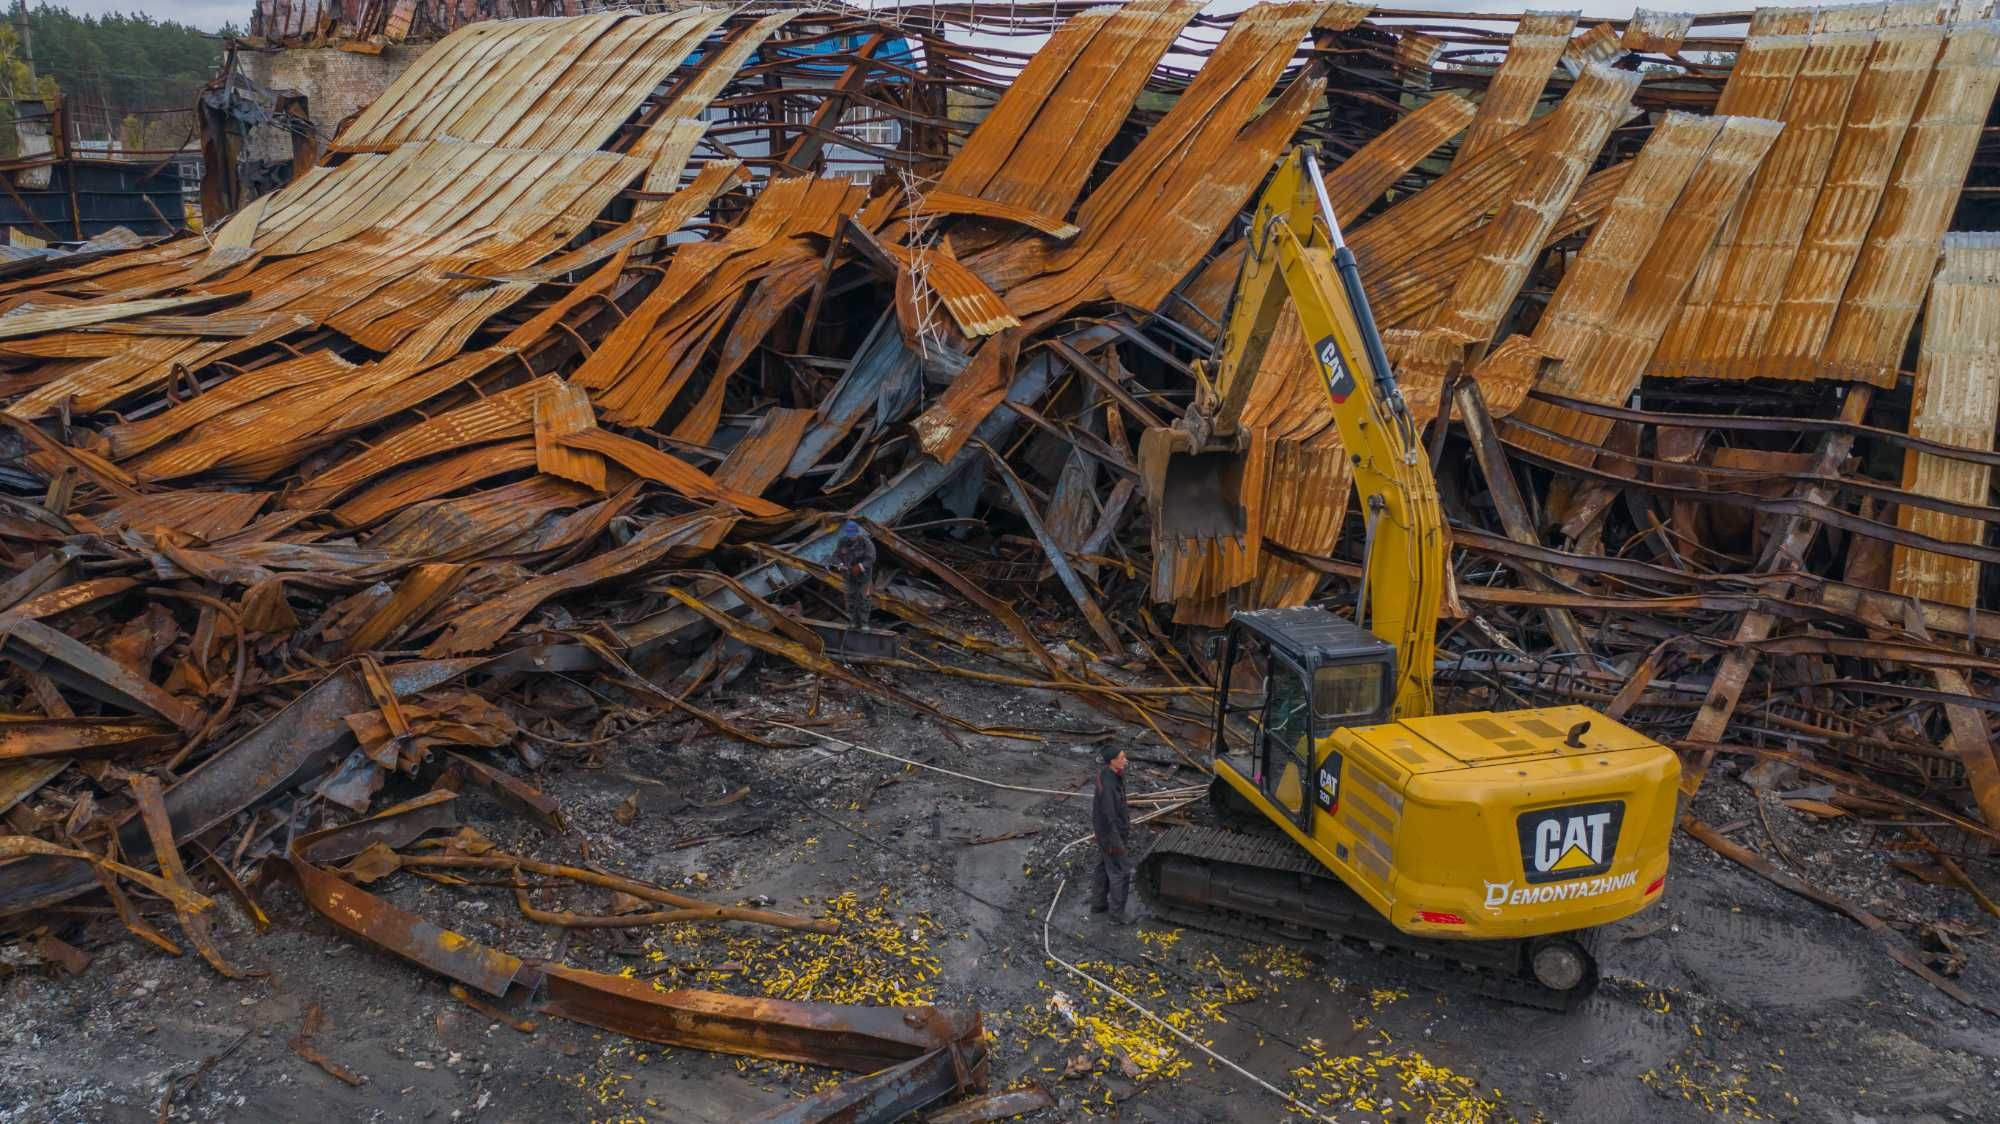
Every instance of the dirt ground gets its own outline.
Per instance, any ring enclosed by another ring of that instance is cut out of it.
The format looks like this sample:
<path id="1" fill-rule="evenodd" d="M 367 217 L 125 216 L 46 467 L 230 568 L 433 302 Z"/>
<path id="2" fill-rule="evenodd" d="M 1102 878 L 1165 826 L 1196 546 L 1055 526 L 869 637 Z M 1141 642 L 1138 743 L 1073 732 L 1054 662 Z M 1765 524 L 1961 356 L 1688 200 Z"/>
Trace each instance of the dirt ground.
<path id="1" fill-rule="evenodd" d="M 1838 1122 L 2000 1120 L 2000 1026 L 1899 968 L 1858 924 L 1796 898 L 1681 837 L 1662 904 L 1612 928 L 1599 951 L 1608 980 L 1583 1010 L 1564 1017 L 1421 988 L 1365 954 L 1337 950 L 1324 960 L 1148 922 L 1117 929 L 1086 913 L 1087 845 L 1088 801 L 990 788 L 851 751 L 760 748 L 675 730 L 634 734 L 586 759 L 555 759 L 537 779 L 562 803 L 570 831 L 550 836 L 476 792 L 460 799 L 465 820 L 508 849 L 686 887 L 702 896 L 840 918 L 835 938 L 736 926 L 559 933 L 524 920 L 503 887 L 442 886 L 400 873 L 372 887 L 393 902 L 504 950 L 686 986 L 842 1002 L 933 1002 L 979 1008 L 992 1038 L 995 1087 L 1041 1081 L 1060 1101 L 1031 1120 L 1276 1121 L 1300 1110 L 1190 1050 L 1054 962 L 1048 952 L 1116 984 L 1223 1055 L 1333 1120 L 1692 1120 L 1710 1117 Z M 92 922 L 82 940 L 97 961 L 74 980 L 21 971 L 0 984 L 0 1123 L 155 1121 L 164 1089 L 175 1080 L 172 1120 L 737 1121 L 843 1075 L 644 1044 L 540 1014 L 525 1034 L 462 1005 L 436 976 L 340 937 L 284 885 L 264 895 L 275 926 L 259 936 L 228 902 L 216 910 L 224 953 L 267 977 L 227 981 L 192 955 L 175 960 L 134 941 L 109 917 Z M 1136 757 L 1127 785 L 1134 794 L 1193 782 L 1164 748 L 1066 697 L 888 676 L 970 721 L 1054 730 L 1040 743 L 956 734 L 785 670 L 746 674 L 720 705 L 742 719 L 800 720 L 816 699 L 828 732 L 858 743 L 1016 785 L 1085 791 L 1105 735 Z M 1969 896 L 1896 873 L 1854 819 L 1816 821 L 1773 803 L 1770 823 L 1809 877 L 1886 917 L 1991 927 Z M 1695 810 L 1748 844 L 1768 850 L 1752 790 L 1718 772 Z M 2000 999 L 1992 936 L 1962 937 L 1962 984 L 1978 997 Z M 318 1049 L 362 1080 L 351 1087 L 301 1059 L 288 1045 L 314 1003 L 325 1011 Z M 569 889 L 562 907 L 601 912 L 606 903 Z"/>

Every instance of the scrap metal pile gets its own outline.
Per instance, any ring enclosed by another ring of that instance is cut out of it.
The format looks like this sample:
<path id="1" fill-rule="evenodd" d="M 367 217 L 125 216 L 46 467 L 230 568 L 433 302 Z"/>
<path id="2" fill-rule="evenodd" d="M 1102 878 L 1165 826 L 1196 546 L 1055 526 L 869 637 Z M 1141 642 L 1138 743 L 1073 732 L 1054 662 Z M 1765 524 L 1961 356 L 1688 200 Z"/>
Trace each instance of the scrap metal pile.
<path id="1" fill-rule="evenodd" d="M 1481 25 L 1336 3 L 1268 3 L 1219 19 L 1182 0 L 1113 7 L 679 10 L 469 23 L 434 45 L 292 183 L 199 235 L 0 281 L 0 814 L 0 926 L 60 945 L 69 901 L 106 894 L 135 934 L 177 948 L 130 898 L 163 899 L 218 970 L 235 971 L 203 933 L 204 883 L 256 907 L 253 868 L 288 871 L 329 920 L 496 996 L 531 971 L 579 1018 L 644 1034 L 617 981 L 461 944 L 353 884 L 415 838 L 444 795 L 327 829 L 427 784 L 489 786 L 540 817 L 558 814 L 514 769 L 658 721 L 768 744 L 785 738 L 709 701 L 752 657 L 788 661 L 965 730 L 908 684 L 944 674 L 1076 693 L 1196 761 L 1208 672 L 1190 632 L 1254 606 L 1351 603 L 1359 537 L 1341 449 L 1295 328 L 1251 401 L 1247 533 L 1227 543 L 1159 541 L 1136 494 L 1135 433 L 1185 411 L 1244 253 L 1243 207 L 1289 145 L 1314 142 L 1454 520 L 1457 595 L 1442 643 L 1443 704 L 1587 699 L 1685 749 L 1690 792 L 1717 755 L 1780 758 L 1801 770 L 1797 808 L 1953 825 L 1918 839 L 1946 866 L 2000 837 L 2000 773 L 1989 734 L 2000 627 L 1980 611 L 1999 378 L 2000 239 L 1946 231 L 1980 219 L 2000 25 L 1938 3 L 1759 10 L 1744 37 L 1702 37 L 1690 17 L 1644 12 L 1622 26 L 1540 13 Z M 870 668 L 839 663 L 808 619 L 839 600 L 832 527 L 862 519 L 901 578 L 873 595 L 910 636 L 911 656 Z M 943 1086 L 971 1084 L 965 1017 L 943 1012 L 896 1057 L 927 1049 Z M 983 640 L 933 612 L 938 589 L 998 624 Z"/>

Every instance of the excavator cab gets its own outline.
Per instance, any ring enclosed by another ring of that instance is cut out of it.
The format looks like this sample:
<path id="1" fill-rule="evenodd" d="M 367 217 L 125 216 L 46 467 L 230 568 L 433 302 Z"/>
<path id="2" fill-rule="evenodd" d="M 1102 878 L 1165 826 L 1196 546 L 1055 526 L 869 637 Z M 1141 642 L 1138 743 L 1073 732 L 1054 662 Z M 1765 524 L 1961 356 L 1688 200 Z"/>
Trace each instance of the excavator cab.
<path id="1" fill-rule="evenodd" d="M 1338 783 L 1338 778 L 1314 776 L 1311 748 L 1341 726 L 1382 724 L 1390 719 L 1396 678 L 1395 648 L 1347 620 L 1315 607 L 1298 607 L 1237 613 L 1223 636 L 1220 667 L 1227 671 L 1247 662 L 1259 678 L 1252 691 L 1219 691 L 1212 737 L 1212 753 L 1255 784 L 1304 831 L 1308 831 L 1313 806 L 1330 806 L 1335 793 L 1314 791 Z"/>

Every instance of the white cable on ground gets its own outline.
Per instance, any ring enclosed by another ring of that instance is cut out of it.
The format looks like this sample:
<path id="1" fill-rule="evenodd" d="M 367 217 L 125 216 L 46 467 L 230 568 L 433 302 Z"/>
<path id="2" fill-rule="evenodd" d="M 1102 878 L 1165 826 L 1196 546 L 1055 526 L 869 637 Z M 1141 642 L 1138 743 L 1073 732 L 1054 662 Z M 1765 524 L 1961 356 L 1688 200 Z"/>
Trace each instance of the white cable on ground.
<path id="1" fill-rule="evenodd" d="M 835 745 L 891 760 L 913 767 L 928 770 L 986 786 L 1005 790 L 1067 798 L 1081 798 L 1092 793 L 1069 790 L 1058 790 L 1004 783 L 929 764 L 870 747 L 836 738 L 820 732 L 773 720 L 761 719 L 765 725 L 812 736 Z M 1166 795 L 1177 795 L 1182 789 L 1168 789 L 1161 793 L 1143 794 L 1132 799 L 1144 800 Z"/>
<path id="2" fill-rule="evenodd" d="M 1069 972 L 1111 995 L 1176 1037 L 1314 1119 L 1331 1124 L 1339 1124 L 1337 1118 L 1328 1116 L 1305 1104 L 1249 1071 L 1237 1063 L 1226 1058 L 1165 1021 L 1127 995 L 1097 979 L 1070 962 L 1054 955 L 1050 941 L 1050 925 L 1053 914 L 1068 883 L 1065 875 L 1059 883 L 1044 919 L 1044 949 L 1046 957 Z"/>

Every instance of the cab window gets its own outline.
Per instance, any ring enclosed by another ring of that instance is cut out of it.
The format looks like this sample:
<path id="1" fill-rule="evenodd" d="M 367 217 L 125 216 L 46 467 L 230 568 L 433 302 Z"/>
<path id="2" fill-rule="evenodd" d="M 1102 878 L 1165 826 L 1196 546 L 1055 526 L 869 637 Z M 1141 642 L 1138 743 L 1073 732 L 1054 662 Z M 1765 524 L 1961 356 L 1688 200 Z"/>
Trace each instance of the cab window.
<path id="1" fill-rule="evenodd" d="M 1284 809 L 1296 816 L 1305 811 L 1304 755 L 1310 751 L 1311 739 L 1310 697 L 1305 676 L 1288 661 L 1274 659 L 1269 662 L 1269 689 L 1266 701 L 1263 761 L 1263 778 L 1267 793 Z"/>
<path id="2" fill-rule="evenodd" d="M 1313 711 L 1318 718 L 1335 723 L 1367 718 L 1381 712 L 1385 685 L 1384 667 L 1379 661 L 1322 666 L 1314 669 L 1312 697 Z"/>

